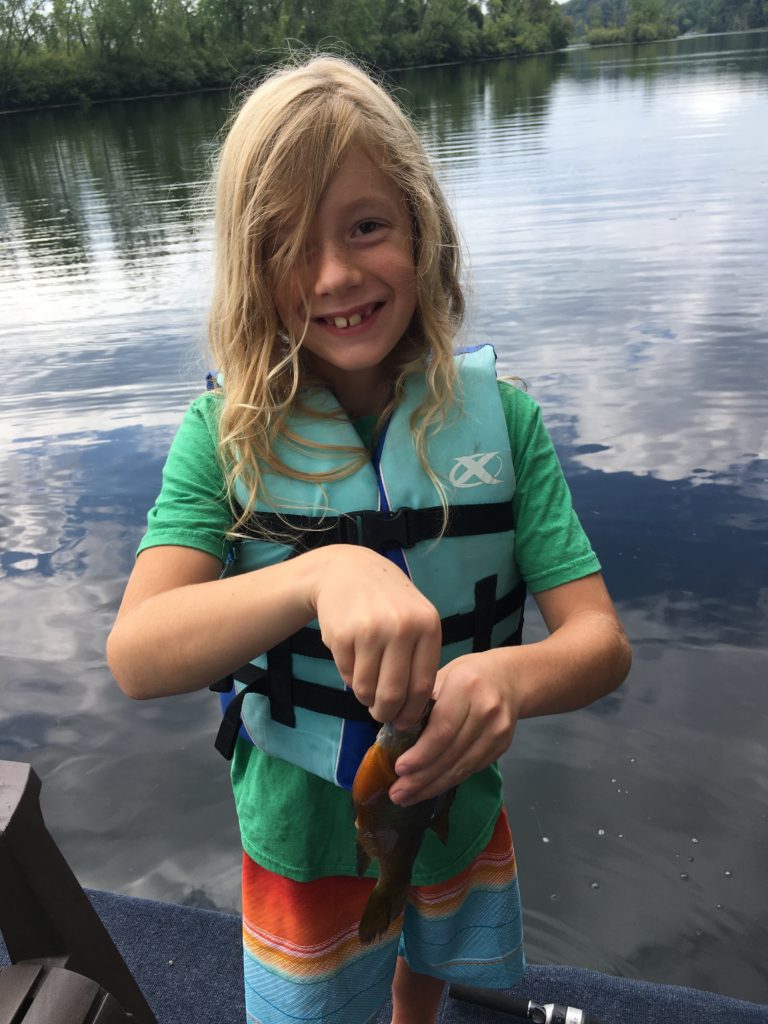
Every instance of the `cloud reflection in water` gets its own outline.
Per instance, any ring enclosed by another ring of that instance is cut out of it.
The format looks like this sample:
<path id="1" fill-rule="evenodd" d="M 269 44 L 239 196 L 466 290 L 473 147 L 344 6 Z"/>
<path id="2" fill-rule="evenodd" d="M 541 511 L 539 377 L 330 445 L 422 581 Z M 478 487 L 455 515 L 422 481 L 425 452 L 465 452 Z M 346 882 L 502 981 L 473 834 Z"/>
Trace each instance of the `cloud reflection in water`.
<path id="1" fill-rule="evenodd" d="M 543 409 L 572 484 L 573 494 L 636 646 L 636 664 L 627 686 L 586 712 L 522 724 L 503 767 L 524 885 L 531 959 L 566 961 L 762 999 L 763 967 L 755 958 L 768 940 L 768 925 L 753 905 L 765 862 L 764 694 L 766 495 L 764 268 L 768 260 L 765 132 L 765 45 L 735 37 L 712 51 L 710 40 L 643 48 L 640 54 L 611 50 L 402 75 L 471 250 L 474 293 L 467 340 L 495 342 L 501 371 L 522 376 Z M 211 745 L 218 709 L 207 693 L 137 704 L 120 695 L 104 665 L 103 647 L 174 429 L 207 370 L 200 348 L 210 267 L 210 231 L 194 200 L 227 100 L 211 94 L 80 111 L 45 112 L 0 122 L 0 286 L 4 310 L 0 550 L 3 693 L 0 711 L 0 756 L 30 760 L 43 778 L 46 818 L 85 885 L 229 908 L 238 903 L 238 841 L 225 767 Z M 529 638 L 541 636 L 542 624 L 530 614 Z"/>

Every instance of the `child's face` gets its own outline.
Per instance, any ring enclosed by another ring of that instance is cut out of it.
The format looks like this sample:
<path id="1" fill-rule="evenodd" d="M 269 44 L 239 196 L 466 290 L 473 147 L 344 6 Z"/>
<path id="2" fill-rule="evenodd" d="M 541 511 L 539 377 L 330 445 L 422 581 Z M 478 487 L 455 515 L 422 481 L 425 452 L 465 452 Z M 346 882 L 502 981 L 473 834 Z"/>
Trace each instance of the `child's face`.
<path id="1" fill-rule="evenodd" d="M 309 321 L 303 345 L 317 371 L 333 387 L 343 406 L 357 415 L 379 411 L 388 398 L 388 373 L 385 362 L 407 328 L 416 310 L 416 275 L 413 257 L 410 218 L 400 190 L 364 154 L 351 149 L 339 166 L 319 204 L 309 232 L 304 259 L 286 286 L 276 290 L 276 305 L 284 325 L 300 337 L 308 314 Z M 309 308 L 303 307 L 302 290 Z"/>

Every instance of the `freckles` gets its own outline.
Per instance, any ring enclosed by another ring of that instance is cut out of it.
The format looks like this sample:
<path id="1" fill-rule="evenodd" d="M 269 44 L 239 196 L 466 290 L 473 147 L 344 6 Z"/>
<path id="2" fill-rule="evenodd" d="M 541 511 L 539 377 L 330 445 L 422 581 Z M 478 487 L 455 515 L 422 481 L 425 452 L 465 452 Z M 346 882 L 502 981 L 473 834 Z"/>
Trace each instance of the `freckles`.
<path id="1" fill-rule="evenodd" d="M 416 280 L 416 268 L 411 254 L 408 252 L 403 254 L 397 259 L 393 259 L 390 272 L 393 280 L 398 282 L 407 284 Z"/>
<path id="2" fill-rule="evenodd" d="M 404 273 L 401 283 L 401 287 L 415 306 L 417 301 L 418 293 L 418 284 L 416 275 L 412 268 Z"/>
<path id="3" fill-rule="evenodd" d="M 416 267 L 412 253 L 409 250 L 402 253 L 401 257 L 393 267 L 393 271 L 398 274 L 398 279 L 404 282 L 415 282 L 417 274 Z"/>

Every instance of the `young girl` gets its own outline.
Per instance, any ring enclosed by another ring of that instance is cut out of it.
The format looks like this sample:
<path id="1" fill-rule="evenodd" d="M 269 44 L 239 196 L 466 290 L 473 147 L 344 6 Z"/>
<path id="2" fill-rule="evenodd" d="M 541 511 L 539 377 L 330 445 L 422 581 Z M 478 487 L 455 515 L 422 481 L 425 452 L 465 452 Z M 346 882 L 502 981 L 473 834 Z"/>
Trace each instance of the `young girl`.
<path id="1" fill-rule="evenodd" d="M 416 132 L 394 102 L 360 70 L 340 59 L 322 57 L 274 74 L 251 94 L 230 127 L 217 167 L 217 274 L 209 330 L 219 383 L 189 408 L 167 459 L 162 486 L 108 645 L 109 664 L 125 693 L 137 699 L 188 692 L 224 679 L 229 701 L 218 745 L 232 760 L 232 779 L 244 850 L 243 900 L 247 1020 L 267 1024 L 307 1021 L 357 1024 L 373 1018 L 392 990 L 392 1024 L 433 1022 L 446 979 L 501 989 L 515 982 L 523 970 L 522 935 L 514 857 L 495 760 L 509 747 L 517 719 L 580 708 L 618 685 L 629 670 L 629 649 L 535 405 L 522 391 L 496 379 L 491 348 L 454 352 L 463 310 L 456 232 Z M 431 696 L 437 700 L 423 735 L 399 760 L 390 799 L 407 806 L 457 786 L 446 845 L 428 832 L 417 860 L 407 909 L 379 942 L 361 946 L 356 930 L 374 878 L 356 878 L 351 781 L 378 723 L 414 724 Z M 551 634 L 541 642 L 519 647 L 525 586 L 533 593 Z"/>

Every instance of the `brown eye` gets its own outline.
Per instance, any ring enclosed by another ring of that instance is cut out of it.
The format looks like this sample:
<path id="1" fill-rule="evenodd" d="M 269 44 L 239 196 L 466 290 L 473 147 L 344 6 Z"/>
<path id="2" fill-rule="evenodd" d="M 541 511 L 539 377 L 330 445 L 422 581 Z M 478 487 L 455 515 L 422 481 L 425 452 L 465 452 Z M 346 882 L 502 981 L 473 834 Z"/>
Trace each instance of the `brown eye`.
<path id="1" fill-rule="evenodd" d="M 378 220 L 366 220 L 359 223 L 356 229 L 356 233 L 363 235 L 368 235 L 374 232 L 379 228 L 383 226 Z"/>

